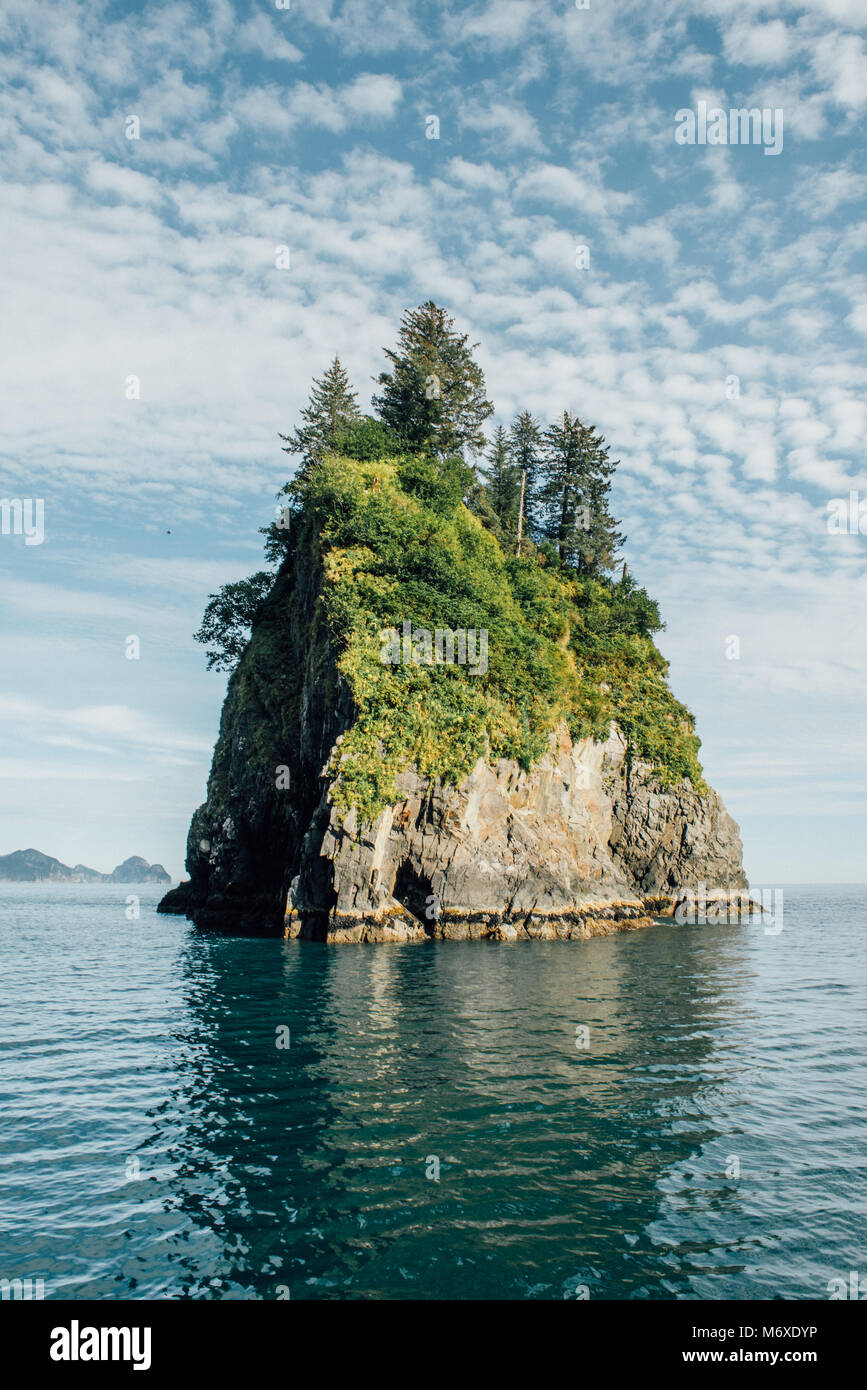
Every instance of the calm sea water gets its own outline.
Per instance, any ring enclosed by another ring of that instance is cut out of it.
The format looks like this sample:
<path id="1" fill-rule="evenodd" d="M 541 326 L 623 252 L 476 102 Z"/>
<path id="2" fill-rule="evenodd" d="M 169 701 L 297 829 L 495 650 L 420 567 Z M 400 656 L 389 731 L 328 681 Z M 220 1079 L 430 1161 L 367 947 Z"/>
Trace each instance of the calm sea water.
<path id="1" fill-rule="evenodd" d="M 867 1269 L 866 889 L 786 888 L 783 932 L 767 936 L 758 925 L 672 926 L 580 943 L 449 943 L 364 947 L 202 937 L 182 919 L 156 916 L 157 887 L 0 885 L 0 1278 L 44 1278 L 47 1298 L 572 1298 L 583 1284 L 593 1299 L 826 1298 L 828 1279 Z M 141 920 L 125 920 L 129 892 L 141 894 Z M 579 1026 L 589 1027 L 589 1049 L 575 1046 Z M 289 1028 L 290 1046 L 278 1048 L 278 1030 Z"/>

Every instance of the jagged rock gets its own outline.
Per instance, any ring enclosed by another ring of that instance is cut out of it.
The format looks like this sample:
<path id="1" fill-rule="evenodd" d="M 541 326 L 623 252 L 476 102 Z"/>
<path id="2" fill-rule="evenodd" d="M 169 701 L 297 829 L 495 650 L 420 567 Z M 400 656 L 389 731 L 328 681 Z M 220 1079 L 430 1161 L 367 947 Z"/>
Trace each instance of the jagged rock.
<path id="1" fill-rule="evenodd" d="M 491 768 L 481 759 L 459 789 L 421 778 L 408 768 L 398 780 L 401 798 L 369 826 L 332 805 L 326 778 L 303 834 L 296 841 L 284 813 L 279 830 L 263 821 L 263 805 L 248 795 L 249 816 L 244 820 L 207 805 L 197 812 L 189 835 L 194 879 L 166 896 L 160 910 L 191 913 L 202 924 L 229 930 L 265 930 L 338 942 L 421 941 L 431 936 L 456 939 L 580 938 L 647 924 L 649 911 L 668 912 L 678 889 L 702 884 L 732 892 L 746 888 L 738 831 L 715 792 L 700 797 L 687 783 L 666 791 L 646 768 L 626 764 L 624 740 L 614 725 L 607 743 L 585 740 L 574 746 L 564 726 L 551 736 L 550 752 L 528 772 L 506 759 Z M 277 850 L 292 878 L 268 908 L 260 881 L 245 900 L 243 888 L 258 833 L 271 845 L 282 830 L 285 838 Z"/>
<path id="2" fill-rule="evenodd" d="M 476 938 L 582 937 L 641 925 L 651 912 L 668 912 L 678 889 L 700 885 L 733 893 L 746 887 L 737 828 L 714 792 L 702 796 L 687 782 L 665 789 L 651 769 L 628 759 L 624 739 L 613 723 L 606 741 L 583 740 L 574 746 L 565 725 L 551 735 L 548 752 L 527 772 L 512 760 L 490 765 L 481 759 L 458 788 L 422 778 L 409 766 L 398 777 L 396 799 L 369 825 L 333 804 L 342 738 L 357 716 L 349 688 L 340 672 L 325 614 L 323 568 L 315 537 L 280 570 L 241 662 L 230 679 L 205 802 L 192 817 L 185 860 L 190 878 L 163 898 L 162 912 L 186 912 L 199 926 L 232 932 L 283 934 L 345 942 Z"/>
<path id="3" fill-rule="evenodd" d="M 341 940 L 423 939 L 427 935 L 449 937 L 578 937 L 646 921 L 645 900 L 674 897 L 678 889 L 700 883 L 733 891 L 746 887 L 737 828 L 714 792 L 702 799 L 685 784 L 667 793 L 644 768 L 624 768 L 625 745 L 615 727 L 605 745 L 587 739 L 574 747 L 564 726 L 551 739 L 551 751 L 528 774 L 508 760 L 489 768 L 482 759 L 459 789 L 431 783 L 408 771 L 398 780 L 403 799 L 385 811 L 373 826 L 359 826 L 355 812 L 343 817 L 324 795 L 289 894 L 287 933 Z"/>

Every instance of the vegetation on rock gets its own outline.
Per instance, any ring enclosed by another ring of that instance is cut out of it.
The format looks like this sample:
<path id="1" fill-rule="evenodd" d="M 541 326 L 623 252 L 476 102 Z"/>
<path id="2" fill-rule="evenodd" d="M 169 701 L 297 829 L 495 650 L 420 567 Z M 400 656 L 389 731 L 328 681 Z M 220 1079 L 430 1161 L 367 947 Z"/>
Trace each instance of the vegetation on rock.
<path id="1" fill-rule="evenodd" d="M 565 720 L 573 737 L 605 738 L 614 720 L 627 738 L 629 756 L 651 765 L 668 786 L 685 778 L 704 791 L 692 716 L 667 687 L 667 664 L 652 640 L 662 626 L 657 605 L 625 570 L 613 577 L 620 537 L 607 503 L 614 465 L 601 436 L 568 412 L 544 432 L 526 411 L 495 433 L 486 471 L 480 479 L 471 461 L 483 442 L 479 427 L 489 412 L 481 370 L 444 312 L 429 304 L 407 314 L 377 405 L 381 418 L 359 415 L 337 359 L 315 392 L 294 439 L 303 467 L 284 490 L 285 512 L 266 531 L 266 554 L 279 568 L 213 594 L 198 639 L 210 642 L 209 665 L 238 666 L 236 677 L 259 708 L 281 706 L 281 726 L 288 731 L 295 680 L 279 657 L 280 622 L 312 623 L 311 652 L 326 635 L 356 714 L 333 755 L 333 801 L 370 821 L 396 797 L 395 777 L 410 764 L 422 775 L 459 784 L 479 759 L 516 758 L 526 769 L 547 750 L 549 733 Z M 422 660 L 391 664 L 382 660 L 384 631 L 415 629 L 488 632 L 488 669 L 472 675 L 467 666 Z M 521 470 L 526 484 L 523 548 L 516 554 Z M 306 614 L 300 596 L 303 570 L 319 574 Z M 266 739 L 259 748 L 264 762 L 273 754 Z M 435 375 L 442 394 L 426 395 Z"/>

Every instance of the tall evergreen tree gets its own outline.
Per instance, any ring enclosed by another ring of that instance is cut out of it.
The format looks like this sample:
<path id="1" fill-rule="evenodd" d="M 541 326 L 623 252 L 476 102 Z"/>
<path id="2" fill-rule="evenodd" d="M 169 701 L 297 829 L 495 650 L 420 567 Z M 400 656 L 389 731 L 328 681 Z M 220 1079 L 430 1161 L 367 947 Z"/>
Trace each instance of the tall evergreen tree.
<path id="1" fill-rule="evenodd" d="M 361 418 L 357 402 L 357 396 L 339 359 L 336 355 L 334 360 L 320 379 L 314 379 L 308 404 L 301 414 L 302 424 L 290 434 L 278 436 L 286 442 L 284 452 L 301 455 L 303 469 L 321 460 L 322 454 L 338 445 L 342 430 Z"/>
<path id="2" fill-rule="evenodd" d="M 581 528 L 578 547 L 579 555 L 577 567 L 581 573 L 604 572 L 608 573 L 614 570 L 625 536 L 618 531 L 618 522 L 612 515 L 610 509 L 611 479 L 620 460 L 610 460 L 609 449 L 600 433 L 592 427 L 586 432 L 590 479 L 588 490 L 589 524 Z"/>
<path id="3" fill-rule="evenodd" d="M 614 568 L 618 549 L 623 539 L 609 510 L 610 479 L 618 463 L 609 459 L 609 451 L 601 434 L 566 411 L 559 422 L 550 426 L 543 434 L 544 455 L 541 468 L 542 482 L 538 495 L 544 534 L 555 543 L 561 560 L 577 569 L 580 574 L 607 572 Z"/>
<path id="4" fill-rule="evenodd" d="M 510 457 L 508 434 L 504 426 L 497 426 L 487 456 L 489 467 L 478 470 L 484 480 L 489 502 L 504 531 L 511 533 L 517 530 L 518 508 L 520 489 L 520 477 Z"/>
<path id="5" fill-rule="evenodd" d="M 385 424 L 406 449 L 426 451 L 442 457 L 464 453 L 466 448 L 477 454 L 484 446 L 483 423 L 493 412 L 493 404 L 486 399 L 484 374 L 472 356 L 475 345 L 454 329 L 454 320 L 431 300 L 404 313 L 395 351 L 385 350 L 392 367 L 378 376 L 381 393 L 373 397 L 373 404 Z"/>
<path id="6" fill-rule="evenodd" d="M 509 455 L 515 469 L 520 496 L 522 474 L 524 502 L 521 532 L 525 534 L 537 529 L 538 522 L 536 500 L 539 483 L 538 471 L 540 463 L 541 431 L 537 422 L 528 410 L 517 414 L 509 430 L 508 443 Z"/>

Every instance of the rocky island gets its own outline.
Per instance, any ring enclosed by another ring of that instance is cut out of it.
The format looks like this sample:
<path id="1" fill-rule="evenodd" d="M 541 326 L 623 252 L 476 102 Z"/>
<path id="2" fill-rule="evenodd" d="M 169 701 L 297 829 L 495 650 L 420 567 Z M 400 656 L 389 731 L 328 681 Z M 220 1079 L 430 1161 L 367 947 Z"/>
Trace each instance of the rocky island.
<path id="1" fill-rule="evenodd" d="M 614 465 L 600 434 L 567 412 L 544 432 L 526 411 L 495 433 L 484 472 L 464 460 L 483 443 L 479 425 L 492 411 L 473 352 L 442 310 L 430 303 L 408 313 L 375 402 L 379 417 L 362 416 L 338 359 L 319 383 L 288 446 L 303 462 L 266 534 L 271 569 L 213 595 L 198 638 L 210 645 L 209 664 L 232 670 L 205 801 L 192 818 L 185 861 L 190 878 L 165 896 L 159 910 L 187 914 L 203 928 L 345 942 L 483 938 L 578 938 L 637 926 L 672 911 L 680 892 L 700 886 L 732 896 L 747 888 L 737 827 L 703 777 L 692 716 L 667 687 L 667 666 L 652 638 L 662 625 L 657 606 L 615 559 L 621 540 L 607 500 Z"/>
<path id="2" fill-rule="evenodd" d="M 161 864 L 150 864 L 140 856 L 132 856 L 107 875 L 81 864 L 70 867 L 55 858 L 33 849 L 14 852 L 0 857 L 0 881 L 25 882 L 57 882 L 171 883 L 170 876 Z"/>

